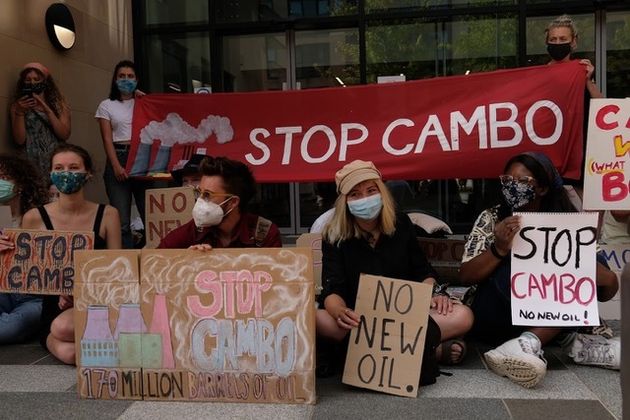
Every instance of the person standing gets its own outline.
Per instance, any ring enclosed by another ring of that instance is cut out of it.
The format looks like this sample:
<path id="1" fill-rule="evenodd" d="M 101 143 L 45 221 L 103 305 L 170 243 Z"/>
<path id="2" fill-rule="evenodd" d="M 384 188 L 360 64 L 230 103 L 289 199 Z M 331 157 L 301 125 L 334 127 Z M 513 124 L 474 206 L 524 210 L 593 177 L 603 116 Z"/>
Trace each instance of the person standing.
<path id="1" fill-rule="evenodd" d="M 60 144 L 64 142 L 71 136 L 71 117 L 69 107 L 56 85 L 48 69 L 40 63 L 33 62 L 25 65 L 20 73 L 13 102 L 10 111 L 12 134 L 15 142 L 19 145 L 25 145 L 27 157 L 36 167 L 42 179 L 48 180 L 48 167 L 52 151 Z"/>
<path id="2" fill-rule="evenodd" d="M 145 214 L 145 197 L 146 185 L 141 181 L 130 178 L 125 168 L 131 145 L 131 134 L 133 113 L 138 81 L 134 63 L 124 59 L 116 65 L 112 77 L 109 98 L 104 100 L 99 104 L 95 116 L 99 124 L 103 144 L 107 159 L 106 167 L 103 175 L 107 194 L 111 205 L 118 210 L 120 217 L 123 248 L 128 249 L 135 248 L 131 229 L 131 218 L 132 198 L 134 199 L 139 214 L 143 222 Z"/>

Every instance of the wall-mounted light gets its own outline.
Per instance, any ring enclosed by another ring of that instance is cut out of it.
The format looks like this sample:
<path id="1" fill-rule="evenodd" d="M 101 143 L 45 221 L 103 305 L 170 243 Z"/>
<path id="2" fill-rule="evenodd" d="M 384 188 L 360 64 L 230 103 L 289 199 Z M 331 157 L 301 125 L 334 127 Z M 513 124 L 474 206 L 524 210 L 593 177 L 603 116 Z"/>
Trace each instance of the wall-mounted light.
<path id="1" fill-rule="evenodd" d="M 62 50 L 68 50 L 72 48 L 75 42 L 76 38 L 74 21 L 71 13 L 67 6 L 61 3 L 54 3 L 47 9 L 45 19 L 47 33 L 50 41 L 55 48 Z"/>

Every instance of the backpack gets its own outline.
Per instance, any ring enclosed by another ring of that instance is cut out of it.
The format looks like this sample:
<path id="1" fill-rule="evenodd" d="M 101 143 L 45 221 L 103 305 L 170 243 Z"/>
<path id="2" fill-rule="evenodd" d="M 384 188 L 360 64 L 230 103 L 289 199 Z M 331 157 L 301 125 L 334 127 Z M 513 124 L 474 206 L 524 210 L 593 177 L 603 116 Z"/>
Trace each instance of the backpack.
<path id="1" fill-rule="evenodd" d="M 428 385 L 436 383 L 436 379 L 440 374 L 440 372 L 436 355 L 436 348 L 440 345 L 441 339 L 441 331 L 439 326 L 430 315 L 428 319 L 426 335 L 422 361 L 421 372 L 419 381 L 420 385 Z"/>

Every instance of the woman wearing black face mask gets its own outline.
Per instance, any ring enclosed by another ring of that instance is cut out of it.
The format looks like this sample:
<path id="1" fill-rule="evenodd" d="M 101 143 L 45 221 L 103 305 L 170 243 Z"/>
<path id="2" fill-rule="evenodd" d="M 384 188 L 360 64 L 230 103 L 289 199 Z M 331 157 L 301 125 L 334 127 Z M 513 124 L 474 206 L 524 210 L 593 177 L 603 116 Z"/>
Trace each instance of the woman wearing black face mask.
<path id="1" fill-rule="evenodd" d="M 492 370 L 527 388 L 535 386 L 546 374 L 546 362 L 542 357 L 542 346 L 566 330 L 560 328 L 538 327 L 527 328 L 511 325 L 510 254 L 513 240 L 520 228 L 520 217 L 512 215 L 513 211 L 540 212 L 575 212 L 576 208 L 570 202 L 560 176 L 548 157 L 542 153 L 528 152 L 516 156 L 509 160 L 500 178 L 502 186 L 502 198 L 500 204 L 481 213 L 476 222 L 465 246 L 460 271 L 460 282 L 476 287 L 471 305 L 475 318 L 471 333 L 480 339 L 494 344 L 505 342 L 500 346 L 486 353 L 485 358 Z M 618 286 L 616 275 L 598 262 L 596 280 L 598 287 L 598 300 L 609 301 L 617 292 Z"/>
<path id="2" fill-rule="evenodd" d="M 550 23 L 545 31 L 546 39 L 547 51 L 551 58 L 550 64 L 555 64 L 567 62 L 571 60 L 571 54 L 577 47 L 577 39 L 578 33 L 575 25 L 571 18 L 567 15 L 561 15 Z M 594 71 L 594 67 L 589 59 L 582 59 L 578 62 L 585 66 L 586 88 L 591 98 L 600 98 L 604 96 L 592 79 Z"/>
<path id="3" fill-rule="evenodd" d="M 14 141 L 19 145 L 26 145 L 27 158 L 38 168 L 41 178 L 48 180 L 48 167 L 52 151 L 61 143 L 67 140 L 70 136 L 71 130 L 70 109 L 51 76 L 49 70 L 40 63 L 33 62 L 26 64 L 20 74 L 16 89 L 15 98 L 10 110 L 12 131 Z"/>

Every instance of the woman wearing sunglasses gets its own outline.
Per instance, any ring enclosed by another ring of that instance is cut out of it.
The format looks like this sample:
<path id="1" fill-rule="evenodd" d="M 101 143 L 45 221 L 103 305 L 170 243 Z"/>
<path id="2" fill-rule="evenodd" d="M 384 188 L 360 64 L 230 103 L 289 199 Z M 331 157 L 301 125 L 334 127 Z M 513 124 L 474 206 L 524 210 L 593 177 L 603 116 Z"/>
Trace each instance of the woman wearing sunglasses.
<path id="1" fill-rule="evenodd" d="M 200 164 L 201 181 L 195 189 L 197 197 L 192 213 L 194 219 L 172 231 L 161 242 L 158 248 L 173 248 L 177 249 L 188 248 L 203 250 L 215 248 L 282 247 L 279 228 L 269 220 L 247 212 L 247 205 L 256 192 L 255 180 L 249 168 L 243 163 L 223 157 L 206 157 Z"/>
<path id="2" fill-rule="evenodd" d="M 465 246 L 460 273 L 461 282 L 476 288 L 471 306 L 475 316 L 473 328 L 470 333 L 483 341 L 495 344 L 505 342 L 484 355 L 490 368 L 497 373 L 527 388 L 533 387 L 543 379 L 547 366 L 541 347 L 557 337 L 571 357 L 575 345 L 582 346 L 583 341 L 593 338 L 566 328 L 514 326 L 511 322 L 510 255 L 513 240 L 520 228 L 520 217 L 512 215 L 513 211 L 530 212 L 575 212 L 576 210 L 569 200 L 561 178 L 550 159 L 542 153 L 529 152 L 515 156 L 509 160 L 500 178 L 502 187 L 500 204 L 482 212 L 476 221 Z M 596 278 L 599 302 L 609 300 L 617 293 L 618 283 L 614 273 L 598 261 Z M 609 354 L 613 360 L 616 350 L 616 368 L 619 368 L 619 348 L 618 341 L 602 339 L 597 341 L 599 354 Z M 578 360 L 574 357 L 576 362 L 614 368 L 615 361 Z"/>

